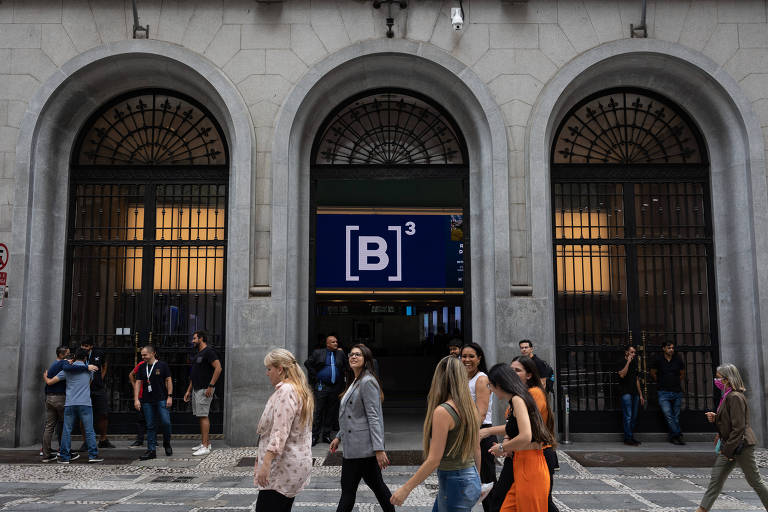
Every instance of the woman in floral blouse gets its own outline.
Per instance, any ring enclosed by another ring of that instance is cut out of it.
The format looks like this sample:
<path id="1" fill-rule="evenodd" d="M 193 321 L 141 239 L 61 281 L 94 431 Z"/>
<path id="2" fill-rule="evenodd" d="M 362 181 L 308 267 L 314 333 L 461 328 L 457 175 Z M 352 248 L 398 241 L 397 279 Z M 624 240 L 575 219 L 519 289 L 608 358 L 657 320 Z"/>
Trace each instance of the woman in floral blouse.
<path id="1" fill-rule="evenodd" d="M 257 428 L 260 439 L 257 462 L 255 468 L 254 485 L 260 488 L 254 512 L 277 512 L 290 511 L 295 497 L 303 488 L 309 480 L 312 462 L 311 447 L 311 429 L 314 405 L 312 393 L 307 383 L 306 377 L 291 352 L 284 349 L 275 349 L 268 353 L 264 360 L 267 375 L 275 389 L 268 401 Z"/>

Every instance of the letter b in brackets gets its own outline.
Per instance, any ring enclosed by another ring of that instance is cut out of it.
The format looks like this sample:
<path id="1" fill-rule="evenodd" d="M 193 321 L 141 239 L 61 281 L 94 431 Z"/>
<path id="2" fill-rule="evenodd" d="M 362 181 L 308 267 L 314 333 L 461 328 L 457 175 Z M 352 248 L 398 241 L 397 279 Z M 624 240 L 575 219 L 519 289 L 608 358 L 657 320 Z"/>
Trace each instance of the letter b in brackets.
<path id="1" fill-rule="evenodd" d="M 360 236 L 358 240 L 358 262 L 359 270 L 364 271 L 377 271 L 384 270 L 389 264 L 389 258 L 387 254 L 387 243 L 384 238 L 377 236 Z"/>
<path id="2" fill-rule="evenodd" d="M 387 280 L 391 282 L 396 281 L 402 281 L 402 231 L 401 226 L 387 226 L 387 231 L 395 231 L 394 251 L 384 237 L 372 235 L 357 235 L 357 272 L 353 272 L 352 264 L 353 260 L 353 233 L 360 231 L 360 226 L 347 226 L 346 228 L 346 264 L 345 281 L 360 281 L 360 275 L 355 274 L 365 271 L 378 272 L 384 271 L 389 273 L 394 270 L 394 275 L 388 275 Z M 394 259 L 396 268 L 388 271 L 392 259 Z"/>

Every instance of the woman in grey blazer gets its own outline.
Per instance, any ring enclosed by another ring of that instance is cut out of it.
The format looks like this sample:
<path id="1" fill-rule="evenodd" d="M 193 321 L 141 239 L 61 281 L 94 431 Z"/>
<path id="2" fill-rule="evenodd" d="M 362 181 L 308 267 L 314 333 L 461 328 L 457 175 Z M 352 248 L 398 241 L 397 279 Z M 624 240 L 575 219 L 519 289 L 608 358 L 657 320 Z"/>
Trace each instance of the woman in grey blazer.
<path id="1" fill-rule="evenodd" d="M 362 343 L 353 346 L 348 355 L 350 375 L 346 379 L 347 387 L 341 399 L 339 410 L 339 421 L 340 429 L 330 446 L 330 452 L 335 452 L 341 442 L 343 446 L 343 458 L 341 478 L 342 493 L 336 512 L 351 512 L 354 506 L 357 488 L 362 478 L 375 495 L 383 511 L 394 512 L 394 507 L 390 502 L 391 492 L 384 482 L 380 471 L 390 464 L 384 448 L 384 429 L 381 403 L 383 399 L 380 383 L 373 369 L 373 358 L 371 350 Z"/>

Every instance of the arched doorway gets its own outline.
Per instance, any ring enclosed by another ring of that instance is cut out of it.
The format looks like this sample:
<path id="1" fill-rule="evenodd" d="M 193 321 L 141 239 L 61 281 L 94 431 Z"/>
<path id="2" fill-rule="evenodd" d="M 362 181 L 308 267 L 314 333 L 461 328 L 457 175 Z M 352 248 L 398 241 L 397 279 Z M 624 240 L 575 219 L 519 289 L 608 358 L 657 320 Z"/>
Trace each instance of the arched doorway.
<path id="1" fill-rule="evenodd" d="M 106 380 L 110 410 L 110 431 L 114 433 L 133 432 L 135 420 L 131 390 L 127 377 L 138 359 L 138 349 L 145 344 L 156 345 L 159 357 L 170 364 L 174 383 L 173 423 L 175 432 L 195 431 L 197 423 L 189 414 L 181 398 L 188 384 L 188 360 L 191 353 L 191 334 L 196 330 L 208 330 L 211 343 L 224 359 L 227 220 L 228 146 L 216 119 L 196 100 L 171 90 L 136 90 L 110 100 L 87 121 L 80 132 L 71 162 L 63 340 L 77 343 L 87 336 L 105 352 L 108 365 Z M 222 433 L 224 388 L 219 388 L 211 410 L 212 433 Z"/>
<path id="2" fill-rule="evenodd" d="M 312 150 L 310 176 L 310 298 L 309 317 L 310 351 L 332 332 L 337 335 L 345 349 L 358 342 L 369 344 L 378 360 L 389 409 L 423 408 L 434 361 L 446 354 L 449 339 L 470 337 L 470 283 L 469 185 L 468 158 L 464 137 L 449 113 L 423 95 L 404 89 L 368 90 L 341 103 L 326 118 L 317 133 Z"/>
<path id="3" fill-rule="evenodd" d="M 631 341 L 639 347 L 641 370 L 648 370 L 666 340 L 674 341 L 687 366 L 681 420 L 684 431 L 704 431 L 703 412 L 714 407 L 711 378 L 718 360 L 717 319 L 708 155 L 702 136 L 690 116 L 667 99 L 644 89 L 621 88 L 601 91 L 577 103 L 559 125 L 551 151 L 551 178 L 557 366 L 560 392 L 569 396 L 571 432 L 608 432 L 620 430 L 620 406 L 617 391 L 618 367 L 623 357 L 622 347 Z M 640 415 L 639 431 L 666 431 L 661 413 Z M 658 410 L 654 384 L 645 373 L 640 380 L 650 400 L 650 410 Z"/>

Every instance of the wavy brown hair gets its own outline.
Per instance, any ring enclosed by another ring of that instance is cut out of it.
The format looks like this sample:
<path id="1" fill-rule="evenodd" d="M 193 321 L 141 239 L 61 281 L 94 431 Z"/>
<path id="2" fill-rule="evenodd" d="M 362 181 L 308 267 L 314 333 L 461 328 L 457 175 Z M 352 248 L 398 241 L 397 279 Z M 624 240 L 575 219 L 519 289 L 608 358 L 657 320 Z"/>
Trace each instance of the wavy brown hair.
<path id="1" fill-rule="evenodd" d="M 475 448 L 479 441 L 479 420 L 477 409 L 469 391 L 469 384 L 466 371 L 459 359 L 453 356 L 446 356 L 439 361 L 434 372 L 428 398 L 427 412 L 423 428 L 423 445 L 424 457 L 428 458 L 431 439 L 433 415 L 437 407 L 449 400 L 454 401 L 460 421 L 454 428 L 458 434 L 452 446 L 446 446 L 446 455 L 459 455 L 463 461 L 473 457 Z"/>
<path id="2" fill-rule="evenodd" d="M 517 362 L 522 365 L 525 370 L 530 376 L 527 381 L 526 384 L 529 389 L 535 387 L 539 388 L 546 398 L 546 389 L 542 386 L 540 374 L 537 367 L 532 358 L 525 356 L 518 356 L 513 358 L 512 362 Z M 547 413 L 547 420 L 545 425 L 552 435 L 554 440 L 555 435 L 554 430 L 554 416 L 547 400 L 546 402 Z"/>
<path id="3" fill-rule="evenodd" d="M 272 366 L 276 368 L 282 368 L 284 372 L 284 380 L 292 385 L 298 396 L 300 401 L 300 422 L 306 426 L 310 426 L 313 420 L 314 402 L 313 394 L 308 384 L 306 376 L 291 352 L 285 349 L 279 348 L 271 351 L 265 356 L 264 361 L 265 366 Z"/>
<path id="4" fill-rule="evenodd" d="M 552 445 L 554 441 L 554 436 L 544 423 L 537 405 L 527 388 L 511 367 L 504 363 L 498 363 L 489 370 L 488 377 L 490 384 L 513 396 L 519 396 L 525 403 L 530 421 L 532 437 L 531 441 L 537 443 L 544 445 Z"/>
<path id="5" fill-rule="evenodd" d="M 371 350 L 364 343 L 359 343 L 350 348 L 350 352 L 356 348 L 360 350 L 363 355 L 364 362 L 364 366 L 359 376 L 355 379 L 354 372 L 349 364 L 345 367 L 346 385 L 345 390 L 339 395 L 340 399 L 348 390 L 354 381 L 362 378 L 366 374 L 370 374 L 376 381 L 379 388 L 380 399 L 383 403 L 384 398 L 383 387 L 375 371 L 373 363 L 373 355 Z"/>

